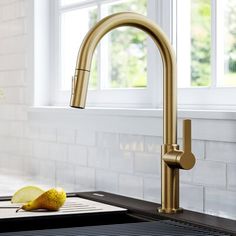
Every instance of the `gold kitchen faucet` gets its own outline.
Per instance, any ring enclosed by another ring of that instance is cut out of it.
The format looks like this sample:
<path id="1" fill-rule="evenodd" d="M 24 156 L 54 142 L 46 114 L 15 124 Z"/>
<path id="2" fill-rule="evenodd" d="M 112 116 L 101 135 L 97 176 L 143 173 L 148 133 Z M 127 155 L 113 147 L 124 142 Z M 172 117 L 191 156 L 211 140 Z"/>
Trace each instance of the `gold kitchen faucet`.
<path id="1" fill-rule="evenodd" d="M 191 120 L 183 120 L 183 151 L 179 150 L 179 146 L 177 144 L 177 110 L 176 67 L 176 61 L 173 49 L 168 39 L 163 31 L 153 22 L 147 18 L 139 14 L 130 12 L 123 12 L 108 16 L 100 21 L 88 32 L 83 41 L 79 51 L 76 66 L 75 73 L 72 84 L 72 89 L 70 106 L 77 108 L 84 108 L 85 106 L 92 59 L 95 48 L 104 35 L 116 28 L 123 26 L 128 26 L 135 27 L 144 31 L 151 37 L 159 49 L 163 63 L 163 77 L 164 81 L 163 96 L 164 96 L 163 103 L 163 123 L 164 127 L 163 132 L 163 139 L 161 165 L 161 206 L 158 210 L 163 213 L 172 213 L 181 212 L 182 210 L 179 206 L 179 169 L 191 169 L 195 163 L 195 158 L 191 151 Z"/>

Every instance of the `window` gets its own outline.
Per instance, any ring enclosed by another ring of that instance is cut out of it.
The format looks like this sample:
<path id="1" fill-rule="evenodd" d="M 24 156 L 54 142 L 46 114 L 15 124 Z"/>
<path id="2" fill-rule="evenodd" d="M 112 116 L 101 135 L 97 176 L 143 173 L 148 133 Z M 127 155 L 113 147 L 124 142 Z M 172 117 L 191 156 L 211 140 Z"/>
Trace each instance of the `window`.
<path id="1" fill-rule="evenodd" d="M 232 86 L 236 87 L 236 41 L 235 37 L 236 33 L 236 26 L 235 22 L 236 18 L 236 0 L 227 0 L 223 1 L 217 0 L 212 1 L 210 0 L 188 0 L 185 4 L 185 10 L 179 3 L 177 22 L 179 43 L 178 48 L 183 59 L 183 55 L 188 59 L 184 62 L 189 64 L 190 80 L 185 86 L 211 86 L 212 83 L 219 87 Z M 217 65 L 216 71 L 221 72 L 216 74 L 217 78 L 213 76 L 211 71 L 214 70 L 213 65 Z M 187 22 L 184 12 L 187 12 Z M 188 49 L 186 50 L 186 44 Z"/>
<path id="2" fill-rule="evenodd" d="M 178 103 L 181 108 L 235 108 L 236 80 L 236 36 L 235 18 L 236 0 L 186 0 L 184 4 L 179 0 L 160 0 L 156 1 L 148 0 L 52 0 L 52 12 L 54 16 L 52 25 L 53 59 L 54 65 L 53 83 L 52 87 L 56 88 L 52 100 L 52 104 L 67 105 L 70 98 L 71 77 L 73 77 L 76 59 L 80 44 L 85 34 L 98 20 L 112 13 L 123 11 L 134 11 L 145 15 L 155 21 L 168 35 L 176 51 L 178 75 Z M 159 53 L 152 41 L 142 32 L 137 29 L 122 27 L 111 32 L 102 39 L 93 57 L 92 70 L 90 77 L 88 100 L 87 104 L 91 106 L 142 107 L 162 107 L 162 65 Z"/>
<path id="3" fill-rule="evenodd" d="M 178 69 L 178 86 L 181 88 L 179 93 L 180 103 L 190 105 L 194 104 L 200 108 L 204 107 L 203 105 L 214 108 L 228 106 L 234 108 L 235 102 L 233 98 L 235 97 L 236 75 L 236 38 L 235 40 L 236 30 L 235 18 L 236 0 L 230 0 L 222 1 L 220 0 L 187 0 L 184 5 L 177 1 L 177 14 L 176 21 L 177 43 L 176 47 L 177 51 Z"/>
<path id="4" fill-rule="evenodd" d="M 147 83 L 146 67 L 147 63 L 147 55 L 146 48 L 147 44 L 146 35 L 141 31 L 131 28 L 121 28 L 113 31 L 104 38 L 97 52 L 95 53 L 89 87 L 91 89 L 122 88 L 141 88 L 146 87 Z M 69 7 L 62 0 L 60 13 L 61 25 L 60 35 L 61 41 L 60 45 L 61 51 L 60 64 L 65 66 L 61 67 L 60 66 L 61 72 L 62 89 L 70 89 L 70 79 L 74 72 L 74 66 L 79 47 L 86 33 L 99 19 L 111 14 L 122 11 L 135 11 L 145 15 L 147 14 L 147 0 L 126 0 L 124 1 L 114 1 L 110 3 L 100 3 L 95 2 L 94 6 L 90 6 L 76 9 L 72 8 L 68 10 Z M 83 18 L 83 24 L 77 25 Z M 66 10 L 63 9 L 63 6 L 67 6 Z M 77 1 L 73 1 L 74 5 Z"/>
<path id="5" fill-rule="evenodd" d="M 150 41 L 145 33 L 132 27 L 120 27 L 107 34 L 101 41 L 94 54 L 90 77 L 88 99 L 87 103 L 91 106 L 99 104 L 101 106 L 116 106 L 151 107 L 152 97 L 151 75 L 147 72 L 152 70 L 148 66 L 148 48 L 152 47 Z M 55 18 L 55 23 L 59 27 L 55 27 L 55 34 L 59 40 L 56 44 L 58 46 L 54 54 L 59 58 L 56 69 L 58 79 L 53 87 L 57 88 L 54 103 L 63 104 L 63 100 L 69 100 L 69 91 L 71 87 L 71 79 L 74 74 L 75 65 L 78 51 L 83 38 L 87 32 L 97 21 L 106 16 L 115 13 L 125 11 L 133 11 L 145 15 L 149 15 L 148 5 L 154 1 L 142 0 L 116 0 L 110 1 L 100 0 L 84 1 L 78 0 L 62 1 L 54 0 Z M 150 4 L 155 7 L 155 4 Z"/>

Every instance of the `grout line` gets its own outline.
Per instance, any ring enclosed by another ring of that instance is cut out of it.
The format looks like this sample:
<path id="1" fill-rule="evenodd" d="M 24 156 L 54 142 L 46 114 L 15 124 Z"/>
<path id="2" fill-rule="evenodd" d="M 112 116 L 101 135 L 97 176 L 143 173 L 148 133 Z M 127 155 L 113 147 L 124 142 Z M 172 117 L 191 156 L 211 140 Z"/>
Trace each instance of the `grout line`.
<path id="1" fill-rule="evenodd" d="M 206 160 L 207 158 L 206 159 L 207 155 L 207 142 L 209 141 L 204 140 L 204 155 L 203 159 Z"/>
<path id="2" fill-rule="evenodd" d="M 203 188 L 203 212 L 205 212 L 206 208 L 205 210 L 206 206 L 206 201 L 205 203 L 206 197 L 206 190 L 204 185 Z"/>
<path id="3" fill-rule="evenodd" d="M 228 163 L 226 163 L 225 167 L 225 171 L 226 177 L 225 175 L 226 180 L 226 184 L 225 182 L 226 186 L 227 187 L 225 187 L 227 191 L 228 189 Z"/>

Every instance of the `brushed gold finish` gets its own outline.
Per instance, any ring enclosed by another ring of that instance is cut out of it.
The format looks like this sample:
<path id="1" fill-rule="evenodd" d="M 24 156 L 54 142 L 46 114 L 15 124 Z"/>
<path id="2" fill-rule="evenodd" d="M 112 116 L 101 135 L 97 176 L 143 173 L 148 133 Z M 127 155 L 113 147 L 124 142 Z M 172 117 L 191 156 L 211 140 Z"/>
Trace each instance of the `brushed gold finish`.
<path id="1" fill-rule="evenodd" d="M 162 158 L 168 166 L 171 166 L 175 168 L 183 169 L 187 170 L 192 169 L 195 164 L 195 158 L 191 151 L 191 120 L 184 120 L 183 123 L 183 151 L 177 150 L 179 149 L 178 145 L 172 145 L 172 151 L 170 151 L 162 156 Z"/>
<path id="2" fill-rule="evenodd" d="M 153 40 L 159 49 L 163 63 L 163 75 L 164 83 L 163 93 L 164 99 L 163 120 L 164 130 L 163 135 L 162 156 L 161 165 L 162 171 L 162 199 L 160 212 L 167 213 L 175 213 L 183 211 L 179 206 L 179 169 L 188 169 L 192 168 L 195 162 L 195 158 L 191 152 L 191 125 L 190 121 L 185 121 L 184 126 L 184 132 L 185 136 L 184 140 L 184 151 L 178 150 L 177 139 L 177 114 L 176 75 L 176 61 L 173 49 L 168 39 L 163 31 L 153 22 L 140 14 L 128 12 L 124 12 L 111 15 L 101 20 L 88 32 L 83 41 L 78 54 L 74 78 L 70 106 L 78 108 L 85 108 L 88 84 L 92 58 L 94 51 L 101 38 L 110 31 L 118 27 L 125 26 L 131 26 L 142 30 L 148 34 Z"/>

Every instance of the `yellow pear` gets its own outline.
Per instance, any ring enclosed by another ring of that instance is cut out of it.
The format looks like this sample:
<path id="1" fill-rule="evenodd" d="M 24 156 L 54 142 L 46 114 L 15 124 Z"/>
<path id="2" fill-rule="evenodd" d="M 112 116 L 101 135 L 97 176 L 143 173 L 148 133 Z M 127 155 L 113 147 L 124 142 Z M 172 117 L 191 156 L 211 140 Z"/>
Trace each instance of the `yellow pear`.
<path id="1" fill-rule="evenodd" d="M 66 195 L 65 191 L 61 188 L 54 188 L 47 191 L 42 194 L 37 198 L 36 199 L 25 204 L 21 207 L 16 210 L 17 213 L 20 209 L 22 209 L 27 211 L 31 211 L 39 209 L 45 209 L 51 211 L 57 211 L 64 203 L 66 199 Z"/>

